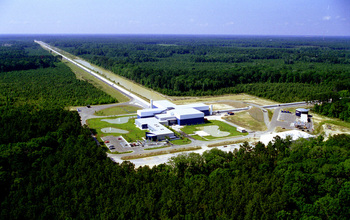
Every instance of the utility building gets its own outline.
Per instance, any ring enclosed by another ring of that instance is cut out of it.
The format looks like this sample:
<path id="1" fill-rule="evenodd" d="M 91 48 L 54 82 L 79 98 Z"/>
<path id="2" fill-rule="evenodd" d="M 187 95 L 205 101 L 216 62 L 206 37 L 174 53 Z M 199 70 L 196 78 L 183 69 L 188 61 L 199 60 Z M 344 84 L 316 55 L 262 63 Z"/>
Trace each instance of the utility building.
<path id="1" fill-rule="evenodd" d="M 304 123 L 307 123 L 308 121 L 309 116 L 308 115 L 309 109 L 299 108 L 297 109 L 296 110 L 296 116 L 300 117 L 300 121 Z"/>
<path id="2" fill-rule="evenodd" d="M 309 113 L 308 115 L 309 109 L 299 108 L 297 110 L 296 108 L 296 113 L 297 118 L 294 124 L 295 127 L 301 129 L 310 129 L 311 125 L 309 122 Z"/>

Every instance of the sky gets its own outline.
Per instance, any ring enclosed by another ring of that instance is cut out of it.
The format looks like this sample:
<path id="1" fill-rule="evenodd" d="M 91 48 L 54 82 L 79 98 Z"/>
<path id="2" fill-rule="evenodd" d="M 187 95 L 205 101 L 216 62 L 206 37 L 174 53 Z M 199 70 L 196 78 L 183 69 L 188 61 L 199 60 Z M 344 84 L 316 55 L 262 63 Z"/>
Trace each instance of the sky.
<path id="1" fill-rule="evenodd" d="M 0 34 L 176 34 L 229 35 L 282 35 L 315 36 L 350 36 L 350 0 L 345 0 L 0 0 Z"/>

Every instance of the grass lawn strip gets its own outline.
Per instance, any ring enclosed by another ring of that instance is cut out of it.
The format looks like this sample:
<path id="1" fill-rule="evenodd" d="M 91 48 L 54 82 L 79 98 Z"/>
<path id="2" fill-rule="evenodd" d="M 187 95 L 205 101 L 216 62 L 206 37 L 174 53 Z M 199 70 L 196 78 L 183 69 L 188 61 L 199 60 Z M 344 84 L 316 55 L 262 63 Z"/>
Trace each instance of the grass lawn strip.
<path id="1" fill-rule="evenodd" d="M 190 151 L 198 150 L 203 149 L 199 146 L 194 146 L 196 147 L 189 147 L 179 148 L 168 150 L 158 151 L 145 153 L 137 155 L 133 155 L 125 156 L 121 157 L 122 160 L 126 160 L 137 159 L 149 157 L 163 155 L 167 154 L 183 152 Z"/>
<path id="2" fill-rule="evenodd" d="M 132 151 L 120 152 L 116 151 L 114 152 L 108 151 L 108 154 L 126 154 L 134 152 Z"/>
<path id="3" fill-rule="evenodd" d="M 196 130 L 197 131 L 201 131 L 204 126 L 211 126 L 215 125 L 219 126 L 220 131 L 229 132 L 230 134 L 226 136 L 222 137 L 220 137 L 206 136 L 205 139 L 211 140 L 215 139 L 224 138 L 241 135 L 246 135 L 248 134 L 243 134 L 237 131 L 236 128 L 229 125 L 224 122 L 216 120 L 212 120 L 205 123 L 206 124 L 193 125 L 185 126 L 184 128 L 180 129 L 187 134 L 194 134 Z M 195 138 L 198 136 L 194 135 L 191 137 Z"/>
<path id="4" fill-rule="evenodd" d="M 108 122 L 104 121 L 101 120 L 104 119 L 114 119 L 119 117 L 108 117 L 109 118 L 97 118 L 89 119 L 87 122 L 88 126 L 96 131 L 96 135 L 99 139 L 104 136 L 113 135 L 118 136 L 116 135 L 121 135 L 129 142 L 138 140 L 143 139 L 141 138 L 145 136 L 145 130 L 142 130 L 136 127 L 134 123 L 135 123 L 135 118 L 131 118 L 127 123 L 121 124 L 112 124 Z M 110 127 L 123 130 L 129 131 L 130 132 L 126 134 L 116 133 L 104 133 L 100 130 L 107 127 Z M 125 116 L 120 116 L 120 117 L 124 117 Z"/>
<path id="5" fill-rule="evenodd" d="M 191 142 L 191 140 L 187 138 L 185 138 L 183 139 L 169 141 L 173 144 L 176 145 L 184 145 L 192 143 Z"/>
<path id="6" fill-rule="evenodd" d="M 103 116 L 118 115 L 125 114 L 136 113 L 137 111 L 138 110 L 142 108 L 140 108 L 135 106 L 123 105 L 118 105 L 120 106 L 116 106 L 108 108 L 95 112 L 95 115 L 99 116 Z"/>
<path id="7" fill-rule="evenodd" d="M 273 115 L 274 111 L 270 109 L 267 110 L 268 112 L 269 121 L 271 122 Z"/>
<path id="8" fill-rule="evenodd" d="M 145 148 L 143 149 L 146 150 L 152 150 L 166 148 L 171 146 L 161 146 L 159 147 Z"/>
<path id="9" fill-rule="evenodd" d="M 258 141 L 258 139 L 256 138 L 245 138 L 247 139 L 243 139 L 232 141 L 226 141 L 218 143 L 212 144 L 207 145 L 207 147 L 211 148 L 212 147 L 217 147 L 222 146 L 235 144 L 242 143 L 246 141 L 249 142 L 254 141 Z"/>

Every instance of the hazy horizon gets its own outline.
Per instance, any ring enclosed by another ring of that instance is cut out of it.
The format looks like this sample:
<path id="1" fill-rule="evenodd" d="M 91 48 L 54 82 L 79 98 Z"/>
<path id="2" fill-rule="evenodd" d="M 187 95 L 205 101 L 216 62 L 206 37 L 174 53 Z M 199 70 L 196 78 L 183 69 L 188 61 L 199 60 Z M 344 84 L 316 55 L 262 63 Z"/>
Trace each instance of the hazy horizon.
<path id="1" fill-rule="evenodd" d="M 99 1 L 89 0 L 80 0 L 70 1 L 66 0 L 56 1 L 33 0 L 29 1 L 21 0 L 1 0 L 0 5 L 0 34 L 31 35 L 168 35 L 205 35 L 228 36 L 333 36 L 350 36 L 350 2 L 343 0 L 311 0 L 307 1 L 297 0 L 277 1 L 273 0 L 257 1 L 250 0 L 244 1 L 220 0 L 216 1 L 204 0 L 200 1 L 168 0 L 163 1 L 153 0 L 142 1 L 138 0 L 122 1 L 103 0 Z"/>

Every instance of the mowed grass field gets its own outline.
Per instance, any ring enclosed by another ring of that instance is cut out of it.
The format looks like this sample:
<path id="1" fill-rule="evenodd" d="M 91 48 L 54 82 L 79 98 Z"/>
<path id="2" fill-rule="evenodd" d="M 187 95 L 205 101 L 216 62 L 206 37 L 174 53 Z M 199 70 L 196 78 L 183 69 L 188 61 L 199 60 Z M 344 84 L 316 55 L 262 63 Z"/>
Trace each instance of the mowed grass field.
<path id="1" fill-rule="evenodd" d="M 144 137 L 145 137 L 145 131 L 140 129 L 135 126 L 135 118 L 133 118 L 129 119 L 127 123 L 121 124 L 114 124 L 104 121 L 101 120 L 106 119 L 114 119 L 122 117 L 126 117 L 125 116 L 121 116 L 119 117 L 98 118 L 95 118 L 87 120 L 87 123 L 90 128 L 93 129 L 98 139 L 101 140 L 101 137 L 105 136 L 114 135 L 116 136 L 121 135 L 129 142 L 133 141 L 140 140 Z M 105 133 L 100 130 L 104 128 L 109 128 L 109 127 L 128 131 L 130 132 L 126 134 L 116 133 Z"/>
<path id="2" fill-rule="evenodd" d="M 254 131 L 262 131 L 267 130 L 267 128 L 263 120 L 261 121 L 255 119 L 255 118 L 251 116 L 254 115 L 254 113 L 251 114 L 250 112 L 246 111 L 242 112 L 241 112 L 234 114 L 236 115 L 225 117 L 224 119 L 237 125 L 244 128 Z"/>
<path id="3" fill-rule="evenodd" d="M 185 126 L 184 128 L 180 129 L 187 134 L 194 134 L 196 130 L 197 131 L 201 131 L 203 127 L 207 126 L 211 126 L 216 125 L 219 127 L 220 131 L 227 132 L 231 133 L 230 134 L 226 136 L 222 137 L 218 137 L 210 136 L 201 137 L 197 135 L 192 135 L 192 137 L 198 140 L 210 140 L 217 139 L 226 138 L 234 136 L 244 135 L 248 135 L 249 134 L 245 133 L 238 132 L 236 128 L 224 122 L 216 120 L 210 120 L 212 121 L 208 121 L 204 124 L 193 125 Z"/>
<path id="4" fill-rule="evenodd" d="M 116 106 L 104 109 L 96 112 L 95 115 L 100 116 L 105 116 L 116 115 L 127 114 L 136 113 L 140 108 L 136 106 L 124 105 L 118 105 L 120 106 Z"/>

